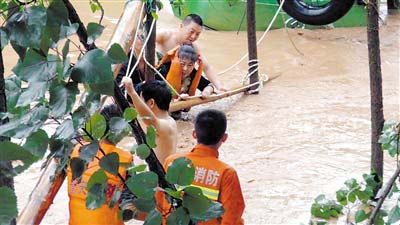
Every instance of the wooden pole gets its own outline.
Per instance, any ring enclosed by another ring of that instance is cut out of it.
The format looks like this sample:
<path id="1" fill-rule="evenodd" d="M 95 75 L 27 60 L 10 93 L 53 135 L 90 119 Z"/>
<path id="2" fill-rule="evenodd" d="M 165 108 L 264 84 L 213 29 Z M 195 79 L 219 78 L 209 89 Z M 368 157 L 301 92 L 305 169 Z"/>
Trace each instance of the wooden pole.
<path id="1" fill-rule="evenodd" d="M 248 73 L 251 74 L 250 79 L 250 84 L 252 84 L 258 82 L 258 67 L 257 50 L 256 29 L 255 7 L 256 1 L 254 0 L 248 0 L 247 3 L 247 30 L 249 61 L 248 65 L 249 65 Z M 255 86 L 251 86 L 250 90 L 255 90 L 259 87 Z M 254 92 L 251 93 L 258 93 L 258 91 Z"/>
<path id="2" fill-rule="evenodd" d="M 53 200 L 65 180 L 66 174 L 65 169 L 57 172 L 57 168 L 59 164 L 57 160 L 53 158 L 49 162 L 44 170 L 30 196 L 28 202 L 25 206 L 18 218 L 18 224 L 31 225 L 38 225 L 42 220 L 48 209 L 53 202 Z M 53 179 L 50 178 L 53 176 Z"/>
<path id="3" fill-rule="evenodd" d="M 198 105 L 218 100 L 227 97 L 241 93 L 246 91 L 255 86 L 257 87 L 259 84 L 259 82 L 255 82 L 257 83 L 250 84 L 246 86 L 242 86 L 234 89 L 230 91 L 224 92 L 220 94 L 214 95 L 212 95 L 207 98 L 203 99 L 199 96 L 196 96 L 189 99 L 176 102 L 172 102 L 170 105 L 169 112 L 173 112 Z"/>
<path id="4" fill-rule="evenodd" d="M 367 4 L 368 19 L 367 32 L 368 45 L 369 67 L 371 106 L 371 171 L 381 177 L 383 177 L 383 154 L 380 143 L 378 141 L 384 125 L 383 105 L 382 94 L 382 84 L 381 63 L 380 52 L 379 29 L 379 16 L 377 0 L 369 0 Z"/>
<path id="5" fill-rule="evenodd" d="M 146 9 L 147 9 L 151 8 L 151 12 L 147 12 L 146 16 L 145 27 L 147 32 L 152 32 L 147 34 L 151 36 L 150 37 L 149 40 L 146 46 L 146 50 L 145 55 L 147 62 L 153 66 L 155 65 L 155 55 L 156 35 L 156 21 L 153 17 L 151 13 L 152 12 L 156 12 L 156 5 L 157 1 L 153 0 L 151 5 L 150 8 L 147 4 L 149 3 L 146 3 Z M 155 78 L 153 70 L 146 65 L 146 69 L 145 78 L 146 81 L 150 80 L 154 80 Z M 153 29 L 151 31 L 151 25 L 154 21 Z"/>
<path id="6" fill-rule="evenodd" d="M 8 175 L 8 173 L 11 173 L 13 167 L 12 166 L 11 161 L 6 161 L 4 162 L 0 162 L 0 187 L 5 186 L 6 186 L 14 190 L 14 182 L 13 177 Z M 2 49 L 0 49 L 0 112 L 7 112 L 7 106 L 6 99 L 5 86 L 4 65 L 2 53 Z M 0 119 L 0 125 L 2 125 L 9 122 L 8 118 L 4 119 L 4 120 Z M 0 136 L 0 142 L 10 140 L 10 138 Z M 12 225 L 16 224 L 15 217 L 11 222 Z M 1 45 L 1 36 L 0 38 L 0 47 Z"/>

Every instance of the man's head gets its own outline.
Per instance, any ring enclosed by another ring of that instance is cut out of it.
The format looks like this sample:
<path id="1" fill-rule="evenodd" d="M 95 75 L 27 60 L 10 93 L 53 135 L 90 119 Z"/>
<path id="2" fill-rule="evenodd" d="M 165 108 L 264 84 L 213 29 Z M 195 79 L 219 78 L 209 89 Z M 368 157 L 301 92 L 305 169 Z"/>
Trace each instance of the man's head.
<path id="1" fill-rule="evenodd" d="M 227 121 L 224 112 L 218 110 L 212 109 L 208 109 L 198 114 L 195 120 L 195 129 L 193 134 L 199 144 L 202 144 L 210 146 L 215 146 L 219 147 L 219 145 L 227 139 L 227 134 L 225 133 L 227 126 Z"/>
<path id="2" fill-rule="evenodd" d="M 183 77 L 187 77 L 193 70 L 198 57 L 192 45 L 187 44 L 183 44 L 179 47 L 178 52 L 178 56 L 179 60 L 182 70 L 182 75 Z"/>
<path id="3" fill-rule="evenodd" d="M 110 129 L 110 122 L 111 118 L 116 117 L 120 117 L 122 116 L 122 112 L 119 107 L 115 104 L 110 104 L 105 106 L 104 107 L 100 113 L 105 119 L 106 121 L 106 127 L 105 134 L 107 134 Z M 113 137 L 107 136 L 106 138 L 109 142 L 114 143 L 114 144 L 119 142 L 122 138 L 120 137 Z"/>
<path id="4" fill-rule="evenodd" d="M 192 43 L 196 41 L 199 37 L 200 33 L 202 32 L 203 24 L 201 17 L 195 14 L 188 14 L 183 20 L 181 25 L 180 26 L 180 32 L 182 35 L 183 41 L 186 41 Z"/>
<path id="5" fill-rule="evenodd" d="M 136 92 L 140 94 L 146 103 L 151 109 L 155 106 L 157 106 L 160 110 L 164 111 L 168 111 L 169 109 L 169 105 L 172 99 L 172 95 L 169 89 L 164 81 L 152 80 L 153 81 L 148 81 L 144 83 L 138 84 L 135 89 L 136 89 Z"/>

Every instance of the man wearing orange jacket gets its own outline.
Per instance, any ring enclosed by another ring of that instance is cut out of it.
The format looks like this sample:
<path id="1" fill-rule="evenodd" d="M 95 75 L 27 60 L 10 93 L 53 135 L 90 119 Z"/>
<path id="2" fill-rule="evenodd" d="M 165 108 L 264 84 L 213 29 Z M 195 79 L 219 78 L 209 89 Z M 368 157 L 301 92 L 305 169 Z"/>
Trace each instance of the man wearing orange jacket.
<path id="1" fill-rule="evenodd" d="M 100 168 L 99 161 L 105 156 L 99 149 L 96 154 L 96 155 L 88 165 L 80 180 L 76 179 L 72 180 L 72 170 L 70 164 L 68 167 L 68 194 L 70 199 L 69 204 L 70 217 L 69 222 L 70 225 L 80 225 L 84 224 L 97 225 L 123 225 L 124 223 L 118 217 L 119 206 L 116 204 L 110 208 L 109 203 L 117 189 L 122 190 L 124 182 L 121 178 L 126 179 L 126 170 L 133 160 L 133 156 L 127 151 L 117 148 L 111 140 L 106 138 L 99 143 L 100 148 L 107 154 L 114 152 L 118 154 L 120 165 L 118 171 L 120 177 L 106 172 L 107 178 L 106 202 L 99 208 L 95 209 L 88 209 L 86 205 L 86 199 L 88 195 L 88 191 L 86 187 L 91 176 L 94 173 Z M 119 116 L 121 113 L 116 105 L 108 105 L 102 110 L 101 114 L 106 118 L 107 124 L 107 129 L 109 129 L 108 123 L 111 117 Z M 71 159 L 79 157 L 83 146 L 79 144 L 75 146 L 71 155 Z M 88 142 L 83 145 L 89 144 Z"/>
<path id="2" fill-rule="evenodd" d="M 167 171 L 169 165 L 176 159 L 182 157 L 186 157 L 192 161 L 196 169 L 195 176 L 192 186 L 201 188 L 205 196 L 212 200 L 220 202 L 226 211 L 220 218 L 198 223 L 198 225 L 243 225 L 244 223 L 242 216 L 245 206 L 244 200 L 238 176 L 235 169 L 218 159 L 218 150 L 222 143 L 226 141 L 228 136 L 225 132 L 227 126 L 226 115 L 221 111 L 209 109 L 199 113 L 195 120 L 195 129 L 192 134 L 197 141 L 197 145 L 189 152 L 175 154 L 168 157 L 163 165 Z"/>

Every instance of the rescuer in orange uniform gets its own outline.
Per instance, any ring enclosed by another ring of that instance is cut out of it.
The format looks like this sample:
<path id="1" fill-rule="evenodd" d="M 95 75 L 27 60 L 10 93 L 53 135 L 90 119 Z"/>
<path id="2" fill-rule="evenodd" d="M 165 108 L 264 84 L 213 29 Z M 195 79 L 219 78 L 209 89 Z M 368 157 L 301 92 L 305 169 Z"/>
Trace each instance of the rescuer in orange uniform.
<path id="1" fill-rule="evenodd" d="M 244 200 L 241 189 L 240 183 L 235 169 L 218 159 L 219 154 L 218 149 L 227 139 L 228 135 L 226 132 L 227 123 L 225 114 L 221 111 L 209 109 L 199 113 L 195 120 L 195 129 L 192 134 L 197 141 L 197 145 L 189 152 L 175 154 L 168 157 L 163 165 L 167 171 L 169 165 L 176 159 L 182 157 L 186 157 L 192 161 L 196 169 L 195 176 L 192 186 L 201 188 L 205 196 L 212 200 L 220 202 L 226 211 L 220 218 L 198 223 L 198 225 L 243 225 L 244 223 L 242 216 L 245 206 Z"/>
<path id="2" fill-rule="evenodd" d="M 124 181 L 119 177 L 106 172 L 107 178 L 108 178 L 106 192 L 106 202 L 99 208 L 92 210 L 86 208 L 86 198 L 88 194 L 88 190 L 86 188 L 89 179 L 93 173 L 100 169 L 99 162 L 104 155 L 100 150 L 98 150 L 92 162 L 89 163 L 82 176 L 80 182 L 78 179 L 72 180 L 72 171 L 70 165 L 68 167 L 68 194 L 70 199 L 69 204 L 70 217 L 69 222 L 70 225 L 84 224 L 97 225 L 121 225 L 125 224 L 118 218 L 118 213 L 119 209 L 118 202 L 111 208 L 109 208 L 109 203 L 116 190 L 118 189 L 122 192 Z M 128 166 L 132 163 L 133 159 L 132 155 L 128 152 L 118 148 L 111 141 L 106 138 L 99 143 L 100 148 L 107 154 L 114 152 L 118 154 L 120 165 L 118 171 L 119 175 L 124 179 L 126 178 L 126 169 L 123 165 Z M 109 105 L 104 108 L 101 113 L 106 118 L 107 124 L 107 130 L 108 128 L 108 122 L 111 117 L 122 115 L 117 111 L 119 110 L 116 105 Z M 79 157 L 82 148 L 82 144 L 77 144 L 73 150 L 70 158 Z"/>

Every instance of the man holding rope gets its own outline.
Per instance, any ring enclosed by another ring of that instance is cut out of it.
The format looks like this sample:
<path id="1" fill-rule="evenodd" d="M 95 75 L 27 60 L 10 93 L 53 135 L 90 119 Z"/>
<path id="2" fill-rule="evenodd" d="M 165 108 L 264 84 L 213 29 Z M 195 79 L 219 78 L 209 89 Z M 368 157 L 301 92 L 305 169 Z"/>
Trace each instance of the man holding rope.
<path id="1" fill-rule="evenodd" d="M 198 55 L 202 55 L 201 59 L 203 63 L 203 70 L 206 76 L 214 85 L 218 90 L 223 91 L 227 91 L 227 88 L 217 79 L 215 70 L 204 56 L 205 55 L 200 54 L 200 49 L 197 43 L 195 43 L 198 39 L 202 31 L 203 27 L 203 22 L 200 16 L 193 14 L 188 14 L 183 20 L 179 27 L 175 29 L 171 29 L 161 30 L 157 32 L 156 41 L 156 50 L 163 55 L 172 49 L 184 43 L 188 43 L 192 44 L 195 50 Z"/>

